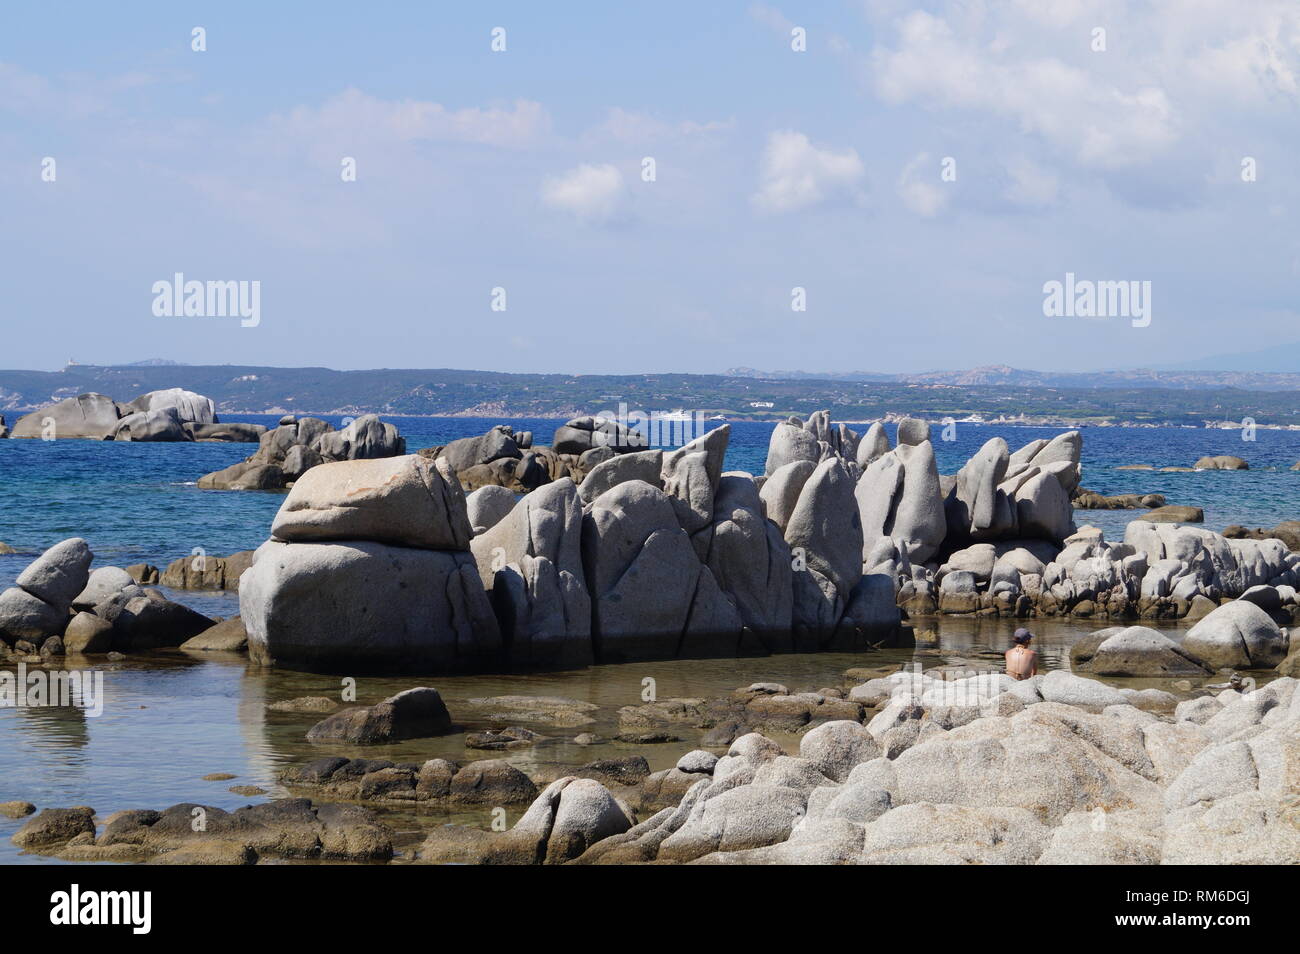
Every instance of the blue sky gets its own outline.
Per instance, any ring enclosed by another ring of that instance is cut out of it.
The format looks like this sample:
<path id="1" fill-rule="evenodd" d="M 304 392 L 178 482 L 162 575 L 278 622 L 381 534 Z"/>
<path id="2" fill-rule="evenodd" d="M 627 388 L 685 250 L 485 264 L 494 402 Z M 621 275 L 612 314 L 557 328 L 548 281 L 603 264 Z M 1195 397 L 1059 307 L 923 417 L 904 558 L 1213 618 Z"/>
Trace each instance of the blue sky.
<path id="1" fill-rule="evenodd" d="M 57 368 L 68 359 L 106 364 L 159 357 L 191 363 L 470 368 L 562 372 L 719 371 L 738 365 L 767 369 L 915 371 L 999 363 L 1052 370 L 1170 365 L 1215 355 L 1276 349 L 1300 339 L 1300 235 L 1296 231 L 1300 5 L 1282 0 L 1128 3 L 1043 0 L 860 1 L 791 4 L 416 3 L 9 5 L 0 10 L 0 274 L 4 367 Z M 1043 284 L 1070 273 L 1089 280 L 1152 282 L 1152 323 L 1043 316 Z M 261 282 L 261 322 L 154 316 L 151 286 L 179 271 L 189 279 Z M 356 158 L 357 181 L 341 181 L 342 157 Z M 506 51 L 490 50 L 492 28 L 506 29 Z M 806 289 L 807 311 L 790 310 L 794 287 Z M 191 50 L 193 27 L 206 29 L 206 51 Z M 806 31 L 806 52 L 791 50 L 793 28 Z M 490 309 L 495 287 L 506 289 L 506 311 Z M 1242 158 L 1256 161 L 1256 181 L 1242 181 Z M 644 157 L 655 158 L 656 180 L 642 181 Z M 56 181 L 42 181 L 44 158 L 55 158 Z M 955 182 L 940 176 L 947 157 L 955 161 Z"/>

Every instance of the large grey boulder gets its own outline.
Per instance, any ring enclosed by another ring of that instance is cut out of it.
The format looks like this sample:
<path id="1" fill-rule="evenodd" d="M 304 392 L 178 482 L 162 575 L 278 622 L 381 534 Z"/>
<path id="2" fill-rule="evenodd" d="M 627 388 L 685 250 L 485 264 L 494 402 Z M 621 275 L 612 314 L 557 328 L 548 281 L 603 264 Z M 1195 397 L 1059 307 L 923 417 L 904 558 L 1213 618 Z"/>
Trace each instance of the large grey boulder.
<path id="1" fill-rule="evenodd" d="M 508 515 L 514 508 L 520 499 L 519 495 L 505 487 L 497 485 L 487 485 L 465 495 L 465 499 L 468 522 L 473 530 L 479 532 L 492 528 Z"/>
<path id="2" fill-rule="evenodd" d="M 867 827 L 860 864 L 963 864 L 1025 865 L 1033 863 L 1043 851 L 1051 836 L 1050 830 L 1030 811 L 1016 807 L 940 804 L 925 801 L 893 808 Z"/>
<path id="3" fill-rule="evenodd" d="M 18 587 L 11 587 L 0 593 L 0 641 L 12 644 L 19 640 L 26 640 L 38 644 L 47 637 L 61 632 L 68 621 L 67 610 L 62 611 Z"/>
<path id="4" fill-rule="evenodd" d="M 592 661 L 591 626 L 591 601 L 585 578 L 582 548 L 583 506 L 577 490 L 570 478 L 563 478 L 538 488 L 518 501 L 511 512 L 470 542 L 482 584 L 492 591 L 492 603 L 501 625 L 511 661 L 522 666 L 584 666 Z"/>
<path id="5" fill-rule="evenodd" d="M 801 459 L 792 461 L 782 466 L 766 477 L 760 490 L 760 498 L 764 505 L 766 515 L 777 527 L 783 533 L 797 504 L 804 485 L 818 465 L 814 461 Z"/>
<path id="6" fill-rule="evenodd" d="M 724 424 L 663 455 L 662 463 L 662 476 L 666 485 L 671 479 L 680 462 L 694 454 L 703 453 L 706 473 L 711 484 L 716 488 L 722 473 L 731 430 L 730 424 Z"/>
<path id="7" fill-rule="evenodd" d="M 1056 474 L 1041 469 L 1015 489 L 1014 497 L 1016 512 L 1016 533 L 1023 537 L 1039 537 L 1059 543 L 1076 530 L 1072 520 L 1073 510 L 1069 495 Z"/>
<path id="8" fill-rule="evenodd" d="M 297 481 L 310 469 L 321 464 L 325 461 L 318 452 L 308 445 L 300 444 L 294 444 L 286 453 L 280 467 L 287 481 Z"/>
<path id="9" fill-rule="evenodd" d="M 693 535 L 707 527 L 712 518 L 716 480 L 710 476 L 706 453 L 696 452 L 675 459 L 673 469 L 666 473 L 663 486 L 676 512 L 679 525 L 689 534 Z"/>
<path id="10" fill-rule="evenodd" d="M 1195 656 L 1159 632 L 1142 625 L 1101 631 L 1093 636 L 1105 636 L 1086 651 L 1076 654 L 1072 647 L 1071 656 L 1073 664 L 1098 675 L 1156 677 L 1190 675 L 1206 675 L 1207 669 Z"/>
<path id="11" fill-rule="evenodd" d="M 95 613 L 112 624 L 112 649 L 122 652 L 136 652 L 178 646 L 213 626 L 215 621 L 183 605 L 168 599 L 157 589 L 133 586 L 124 589 L 96 607 Z"/>
<path id="12" fill-rule="evenodd" d="M 647 446 L 646 436 L 639 431 L 630 428 L 613 418 L 586 416 L 570 420 L 555 430 L 551 445 L 555 453 L 580 455 L 596 447 L 608 447 L 618 453 L 644 450 Z"/>
<path id="13" fill-rule="evenodd" d="M 991 806 L 1022 808 L 1053 824 L 1074 811 L 1129 808 L 1161 809 L 1161 791 L 1154 781 L 1130 765 L 1155 775 L 1141 745 L 1140 729 L 1117 720 L 1041 702 L 1009 718 L 986 717 L 933 736 L 907 749 L 892 762 L 897 782 L 892 792 L 896 805 L 926 802 L 984 808 Z"/>
<path id="14" fill-rule="evenodd" d="M 399 434 L 395 426 L 381 421 L 376 414 L 366 414 L 357 418 L 342 430 L 323 432 L 312 443 L 302 439 L 302 421 L 299 422 L 299 442 L 312 444 L 325 460 L 341 460 L 370 459 L 397 456 L 405 453 L 405 440 Z"/>
<path id="15" fill-rule="evenodd" d="M 659 488 L 663 486 L 662 474 L 664 455 L 662 450 L 655 449 L 616 455 L 599 463 L 586 474 L 578 488 L 583 504 L 591 503 L 603 493 L 618 484 L 631 480 L 640 480 Z"/>
<path id="16" fill-rule="evenodd" d="M 489 463 L 502 458 L 520 458 L 522 454 L 515 441 L 513 433 L 508 427 L 498 426 L 492 428 L 482 435 L 454 440 L 444 446 L 438 457 L 450 465 L 453 473 L 458 473 L 476 465 Z"/>
<path id="17" fill-rule="evenodd" d="M 1022 453 L 1036 447 L 1038 448 L 1024 461 L 1027 467 L 1036 467 L 1054 474 L 1068 495 L 1078 484 L 1083 439 L 1079 431 L 1073 430 L 1060 434 L 1038 447 L 1036 442 L 1022 449 Z"/>
<path id="18" fill-rule="evenodd" d="M 722 591 L 738 611 L 743 622 L 770 649 L 776 649 L 790 629 L 793 607 L 792 573 L 790 551 L 777 526 L 763 517 L 763 505 L 753 479 L 745 473 L 722 474 L 714 501 L 713 520 L 703 561 Z"/>
<path id="19" fill-rule="evenodd" d="M 1051 670 L 1037 684 L 1038 691 L 1044 700 L 1078 707 L 1089 711 L 1098 712 L 1110 705 L 1124 705 L 1127 700 L 1120 692 L 1098 681 L 1077 676 L 1064 670 Z"/>
<path id="20" fill-rule="evenodd" d="M 250 655 L 262 662 L 317 671 L 398 670 L 431 673 L 493 669 L 500 665 L 501 636 L 471 554 L 397 547 L 371 542 L 286 544 L 270 540 L 257 549 L 252 567 L 240 577 L 240 614 L 248 630 Z"/>
<path id="21" fill-rule="evenodd" d="M 663 861 L 686 862 L 717 851 L 729 852 L 761 847 L 787 841 L 794 827 L 804 816 L 807 798 L 805 793 L 781 785 L 748 784 L 738 786 L 695 804 L 681 827 L 668 836 L 659 847 L 658 858 Z"/>
<path id="22" fill-rule="evenodd" d="M 805 734 L 800 743 L 799 753 L 801 757 L 808 760 L 826 777 L 836 782 L 845 782 L 854 768 L 858 765 L 880 756 L 880 747 L 873 735 L 860 723 L 848 720 L 839 720 L 824 723 Z"/>
<path id="23" fill-rule="evenodd" d="M 23 589 L 66 614 L 74 599 L 87 585 L 93 555 L 84 539 L 76 537 L 64 540 L 48 549 L 19 574 L 16 584 Z"/>
<path id="24" fill-rule="evenodd" d="M 157 410 L 139 411 L 128 415 L 120 419 L 111 437 L 119 441 L 152 442 L 182 442 L 193 441 L 193 434 L 185 428 L 176 407 L 165 407 Z"/>
<path id="25" fill-rule="evenodd" d="M 888 575 L 878 572 L 865 573 L 851 591 L 839 626 L 849 647 L 858 643 L 856 636 L 860 635 L 873 644 L 888 640 L 898 632 L 903 617 L 897 602 L 895 581 Z"/>
<path id="26" fill-rule="evenodd" d="M 112 434 L 121 415 L 117 404 L 105 394 L 85 393 L 75 397 L 66 399 L 23 416 L 16 421 L 11 432 L 12 438 L 79 438 L 102 439 Z"/>
<path id="27" fill-rule="evenodd" d="M 350 460 L 322 464 L 307 471 L 294 485 L 283 502 L 272 525 L 272 538 L 284 542 L 315 542 L 329 540 L 365 540 L 394 545 L 445 550 L 468 550 L 471 533 L 463 491 L 446 461 L 430 461 L 415 454 L 371 460 Z"/>
<path id="28" fill-rule="evenodd" d="M 106 653 L 112 650 L 113 624 L 92 612 L 83 611 L 76 614 L 68 623 L 63 635 L 65 651 L 69 654 L 97 654 Z"/>
<path id="29" fill-rule="evenodd" d="M 852 474 L 839 458 L 826 460 L 819 464 L 802 487 L 799 498 L 785 528 L 785 541 L 793 548 L 801 548 L 808 567 L 833 583 L 839 593 L 846 595 L 861 577 L 862 529 L 854 497 L 854 482 Z"/>
<path id="30" fill-rule="evenodd" d="M 341 742 L 353 744 L 383 744 L 408 739 L 431 737 L 446 732 L 451 726 L 450 715 L 438 691 L 430 687 L 418 687 L 398 693 L 372 706 L 350 708 L 332 714 L 312 727 L 306 735 L 311 742 Z"/>
<path id="31" fill-rule="evenodd" d="M 877 421 L 871 424 L 866 432 L 859 441 L 856 458 L 859 469 L 864 471 L 871 463 L 891 450 L 889 439 L 882 422 Z"/>
<path id="32" fill-rule="evenodd" d="M 730 424 L 725 424 L 664 455 L 661 470 L 663 488 L 673 499 L 679 522 L 688 533 L 694 533 L 708 524 L 712 519 L 714 499 L 721 477 L 722 469 L 730 434 Z"/>
<path id="33" fill-rule="evenodd" d="M 1010 458 L 1008 447 L 1002 438 L 992 438 L 958 471 L 955 484 L 945 503 L 945 509 L 949 531 L 957 540 L 967 536 L 974 540 L 988 540 L 1000 538 L 1016 530 L 1016 510 L 1005 490 L 1000 486 L 1005 478 Z"/>
<path id="34" fill-rule="evenodd" d="M 764 475 L 770 476 L 785 466 L 796 461 L 819 463 L 831 458 L 838 458 L 855 468 L 859 445 L 859 435 L 844 424 L 832 424 L 828 410 L 821 410 L 812 414 L 806 422 L 794 416 L 776 425 L 770 439 Z"/>
<path id="35" fill-rule="evenodd" d="M 735 653 L 742 624 L 735 607 L 725 598 L 709 568 L 701 565 L 691 540 L 679 524 L 672 497 L 640 480 L 616 485 L 593 502 L 583 518 L 582 553 L 588 591 L 592 601 L 597 658 L 607 662 L 686 655 L 703 655 L 728 650 Z M 475 539 L 475 553 L 479 553 L 479 539 Z"/>
<path id="36" fill-rule="evenodd" d="M 801 489 L 799 499 L 787 522 L 784 537 L 795 561 L 794 623 L 820 642 L 834 631 L 862 574 L 862 527 L 854 494 L 854 477 L 839 457 L 830 457 L 819 464 Z"/>
<path id="37" fill-rule="evenodd" d="M 1183 648 L 1212 668 L 1267 668 L 1275 666 L 1286 657 L 1289 645 L 1286 635 L 1263 609 L 1249 601 L 1235 600 L 1216 609 L 1196 624 L 1188 633 L 1183 642 Z"/>
<path id="38" fill-rule="evenodd" d="M 627 831 L 636 823 L 630 812 L 598 781 L 584 778 L 570 778 L 560 790 L 545 848 L 545 863 L 558 864 L 578 857 L 598 841 Z"/>
<path id="39" fill-rule="evenodd" d="M 897 433 L 897 441 L 900 446 L 909 445 L 916 446 L 930 441 L 931 431 L 929 423 L 923 420 L 912 418 L 905 418 L 898 422 Z"/>
<path id="40" fill-rule="evenodd" d="M 208 441 L 258 443 L 267 429 L 264 425 L 239 422 L 200 424 L 187 423 L 182 425 L 195 441 Z"/>
<path id="41" fill-rule="evenodd" d="M 880 540 L 886 538 L 905 545 L 912 563 L 925 563 L 936 555 L 946 535 L 947 527 L 937 467 L 932 446 L 928 440 L 918 444 L 902 444 L 873 462 L 858 481 L 855 494 L 860 515 L 863 537 L 862 560 L 866 560 Z"/>
<path id="42" fill-rule="evenodd" d="M 815 435 L 793 421 L 780 422 L 775 426 L 769 442 L 769 449 L 764 472 L 769 476 L 791 463 L 798 461 L 807 461 L 815 464 L 824 458 L 827 450 Z"/>
<path id="43" fill-rule="evenodd" d="M 73 608 L 81 610 L 91 609 L 101 603 L 126 587 L 132 585 L 135 581 L 125 570 L 114 566 L 102 566 L 90 572 L 85 586 L 79 594 L 73 598 L 71 604 Z"/>
<path id="44" fill-rule="evenodd" d="M 136 412 L 164 412 L 172 409 L 180 422 L 204 425 L 217 423 L 218 419 L 212 399 L 192 391 L 178 387 L 148 392 L 132 400 L 126 407 Z"/>

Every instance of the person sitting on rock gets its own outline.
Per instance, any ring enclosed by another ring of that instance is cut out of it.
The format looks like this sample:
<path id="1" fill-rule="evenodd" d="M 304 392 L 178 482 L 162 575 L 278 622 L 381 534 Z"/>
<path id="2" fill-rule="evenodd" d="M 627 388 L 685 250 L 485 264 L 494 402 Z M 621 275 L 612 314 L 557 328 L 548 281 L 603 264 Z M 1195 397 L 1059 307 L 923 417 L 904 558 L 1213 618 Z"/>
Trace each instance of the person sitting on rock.
<path id="1" fill-rule="evenodd" d="M 1006 672 L 1018 681 L 1030 678 L 1037 674 L 1037 653 L 1028 647 L 1033 635 L 1027 629 L 1021 628 L 1016 630 L 1013 637 L 1015 645 L 1005 653 L 1006 667 Z"/>

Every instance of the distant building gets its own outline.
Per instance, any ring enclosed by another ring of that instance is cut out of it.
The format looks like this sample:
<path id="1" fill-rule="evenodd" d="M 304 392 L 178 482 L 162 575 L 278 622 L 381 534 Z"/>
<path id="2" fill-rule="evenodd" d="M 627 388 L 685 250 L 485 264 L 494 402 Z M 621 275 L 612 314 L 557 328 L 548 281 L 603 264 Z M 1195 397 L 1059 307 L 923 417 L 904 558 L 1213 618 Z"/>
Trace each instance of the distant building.
<path id="1" fill-rule="evenodd" d="M 751 408 L 774 408 L 774 402 L 768 402 L 757 401 L 748 403 Z"/>

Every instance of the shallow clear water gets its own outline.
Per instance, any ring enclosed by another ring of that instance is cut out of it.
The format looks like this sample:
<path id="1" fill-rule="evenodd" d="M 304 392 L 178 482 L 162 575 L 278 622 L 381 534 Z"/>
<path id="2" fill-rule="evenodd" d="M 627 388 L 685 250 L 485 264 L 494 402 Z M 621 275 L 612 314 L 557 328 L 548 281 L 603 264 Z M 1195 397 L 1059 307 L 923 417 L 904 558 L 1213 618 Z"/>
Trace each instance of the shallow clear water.
<path id="1" fill-rule="evenodd" d="M 432 682 L 442 693 L 459 728 L 448 736 L 376 748 L 314 747 L 303 736 L 318 716 L 267 712 L 266 703 L 306 695 L 338 695 L 336 677 L 248 669 L 240 656 L 170 654 L 94 665 L 104 672 L 106 701 L 103 714 L 93 719 L 76 709 L 0 709 L 0 801 L 22 798 L 43 807 L 92 805 L 102 816 L 122 808 L 162 808 L 185 800 L 231 808 L 256 800 L 228 792 L 231 785 L 257 785 L 276 795 L 275 778 L 283 766 L 326 754 L 365 755 L 403 761 L 505 757 L 538 779 L 561 775 L 566 767 L 613 755 L 644 754 L 657 771 L 696 745 L 688 729 L 681 743 L 653 746 L 573 745 L 572 736 L 587 730 L 610 739 L 617 731 L 618 707 L 639 704 L 643 677 L 655 678 L 659 697 L 717 697 L 755 681 L 779 681 L 794 690 L 843 685 L 846 668 L 952 664 L 994 666 L 1016 620 L 947 619 L 916 621 L 939 632 L 943 652 L 793 655 L 723 660 L 684 660 L 596 667 L 574 672 L 423 679 L 363 679 L 357 701 L 369 704 L 415 684 Z M 198 547 L 219 555 L 259 545 L 283 496 L 275 493 L 199 491 L 192 482 L 253 452 L 253 445 L 10 441 L 0 441 L 0 538 L 23 552 L 0 558 L 0 586 L 7 586 L 38 551 L 62 538 L 78 534 L 89 540 L 100 564 L 165 563 Z M 1265 527 L 1300 515 L 1300 474 L 1286 469 L 1300 457 L 1300 432 L 1259 432 L 1255 444 L 1241 442 L 1236 431 L 1094 428 L 1085 430 L 1084 485 L 1101 493 L 1161 492 L 1172 502 L 1205 506 L 1208 526 L 1220 529 L 1231 522 Z M 560 695 L 601 705 L 592 725 L 560 729 L 534 724 L 549 740 L 533 748 L 501 754 L 465 749 L 463 732 L 508 724 L 469 721 L 463 699 L 504 694 Z M 990 436 L 1003 435 L 1014 448 L 1062 429 L 959 425 L 957 442 L 936 444 L 941 471 L 952 472 Z M 393 418 L 413 449 L 483 432 L 496 420 Z M 1068 665 L 1067 647 L 1097 625 L 1081 620 L 1042 620 L 1033 624 L 1045 669 Z M 761 472 L 772 424 L 734 423 L 728 467 Z M 1165 474 L 1114 470 L 1119 464 L 1188 465 L 1203 454 L 1234 453 L 1251 461 L 1252 471 Z M 188 591 L 170 595 L 206 613 L 224 615 L 237 611 L 230 595 Z M 1100 525 L 1114 538 L 1141 512 L 1077 512 L 1075 520 Z M 452 815 L 384 813 L 411 838 Z M 8 839 L 22 822 L 0 817 L 0 862 L 36 862 L 40 856 L 22 856 Z M 548 442 L 556 421 L 508 421 Z M 487 819 L 466 811 L 454 819 L 484 825 Z M 231 772 L 229 781 L 202 781 L 202 775 Z M 240 418 L 274 424 L 273 417 Z"/>
<path id="2" fill-rule="evenodd" d="M 697 746 L 699 732 L 686 728 L 679 743 L 629 745 L 617 742 L 619 707 L 640 704 L 644 678 L 654 678 L 659 699 L 687 697 L 717 698 L 756 681 L 780 681 L 794 691 L 846 686 L 844 671 L 858 666 L 886 671 L 905 666 L 959 665 L 974 670 L 996 668 L 1017 620 L 946 618 L 921 622 L 940 631 L 943 651 L 805 654 L 716 660 L 668 660 L 554 673 L 444 677 L 434 679 L 362 678 L 357 683 L 357 703 L 370 704 L 413 685 L 433 683 L 442 694 L 457 726 L 450 735 L 383 746 L 314 745 L 305 741 L 305 732 L 321 715 L 269 712 L 266 704 L 307 695 L 339 697 L 339 677 L 249 668 L 241 655 L 175 653 L 93 666 L 104 674 L 104 708 L 97 718 L 71 708 L 0 709 L 0 801 L 21 798 L 42 807 L 93 806 L 101 816 L 126 808 L 162 808 L 189 801 L 230 809 L 285 793 L 275 782 L 283 767 L 334 754 L 417 762 L 436 757 L 465 761 L 504 757 L 540 782 L 598 758 L 642 754 L 656 772 Z M 478 721 L 466 699 L 507 694 L 561 696 L 599 704 L 591 724 L 564 728 L 517 720 Z M 465 748 L 465 732 L 512 724 L 528 725 L 548 738 L 532 748 L 498 753 Z M 1045 669 L 1068 665 L 1068 644 L 1095 627 L 1083 621 L 1044 620 L 1034 624 Z M 410 840 L 448 820 L 487 826 L 487 809 L 446 812 L 380 810 Z M 23 822 L 0 817 L 0 863 L 49 861 L 40 855 L 22 855 L 9 839 Z M 259 785 L 269 794 L 250 798 L 227 790 L 242 785 Z M 578 733 L 591 732 L 608 741 L 586 747 L 571 742 Z M 798 750 L 798 737 L 768 732 L 791 751 Z M 229 773 L 237 777 L 221 781 L 202 780 L 209 773 Z M 1111 680 L 1141 688 L 1151 682 Z M 510 809 L 511 822 L 522 809 Z"/>

